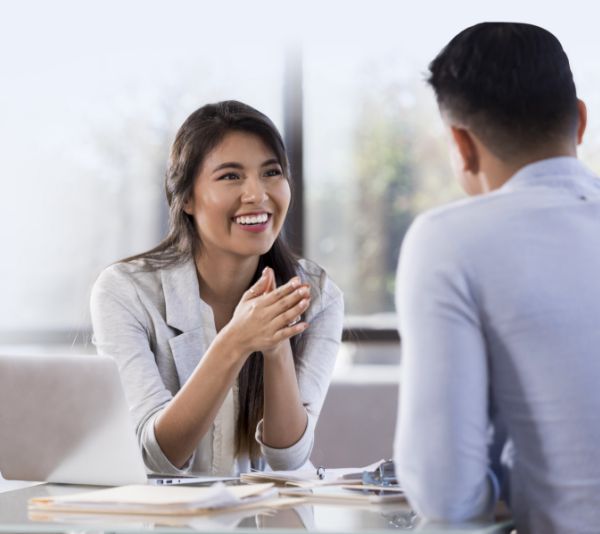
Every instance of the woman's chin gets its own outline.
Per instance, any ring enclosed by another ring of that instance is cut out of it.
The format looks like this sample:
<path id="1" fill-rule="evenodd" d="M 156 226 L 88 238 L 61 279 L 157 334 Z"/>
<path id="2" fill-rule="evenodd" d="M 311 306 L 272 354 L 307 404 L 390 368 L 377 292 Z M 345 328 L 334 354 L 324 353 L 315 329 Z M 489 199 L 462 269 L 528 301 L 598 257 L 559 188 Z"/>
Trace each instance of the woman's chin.
<path id="1" fill-rule="evenodd" d="M 235 251 L 238 256 L 245 257 L 256 257 L 261 256 L 267 253 L 273 246 L 273 242 L 259 246 L 246 246 L 240 247 Z"/>

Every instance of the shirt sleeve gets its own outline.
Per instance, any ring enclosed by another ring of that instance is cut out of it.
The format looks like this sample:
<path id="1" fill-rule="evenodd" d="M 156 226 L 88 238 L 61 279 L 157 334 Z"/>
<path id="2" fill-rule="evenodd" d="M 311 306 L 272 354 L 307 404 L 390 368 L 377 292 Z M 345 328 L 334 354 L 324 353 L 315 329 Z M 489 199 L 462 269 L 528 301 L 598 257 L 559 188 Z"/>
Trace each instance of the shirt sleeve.
<path id="1" fill-rule="evenodd" d="M 485 344 L 476 303 L 468 281 L 467 269 L 462 266 L 469 258 L 438 220 L 419 217 L 408 233 L 402 248 L 397 277 L 396 300 L 402 345 L 400 397 L 394 455 L 398 476 L 410 502 L 419 515 L 431 521 L 458 522 L 490 518 L 497 497 L 498 485 L 489 465 L 488 371 Z"/>
<path id="2" fill-rule="evenodd" d="M 343 323 L 343 297 L 341 292 L 323 271 L 312 291 L 316 291 L 320 298 L 314 299 L 306 315 L 306 320 L 310 325 L 300 341 L 301 358 L 296 370 L 301 400 L 307 412 L 308 420 L 306 428 L 301 438 L 290 447 L 278 449 L 266 446 L 262 440 L 262 420 L 258 423 L 256 438 L 267 463 L 273 470 L 290 470 L 299 468 L 308 461 L 313 447 L 315 427 L 330 383 L 341 338 Z"/>
<path id="3" fill-rule="evenodd" d="M 133 283 L 125 273 L 119 271 L 117 266 L 111 266 L 100 275 L 93 288 L 91 298 L 91 315 L 94 334 L 94 343 L 98 353 L 116 359 L 125 394 L 132 415 L 138 441 L 146 467 L 153 472 L 163 474 L 186 474 L 190 470 L 193 460 L 193 455 L 180 470 L 174 466 L 163 453 L 154 435 L 154 422 L 161 411 L 173 397 L 165 386 L 160 376 L 151 347 L 149 327 L 144 309 Z"/>

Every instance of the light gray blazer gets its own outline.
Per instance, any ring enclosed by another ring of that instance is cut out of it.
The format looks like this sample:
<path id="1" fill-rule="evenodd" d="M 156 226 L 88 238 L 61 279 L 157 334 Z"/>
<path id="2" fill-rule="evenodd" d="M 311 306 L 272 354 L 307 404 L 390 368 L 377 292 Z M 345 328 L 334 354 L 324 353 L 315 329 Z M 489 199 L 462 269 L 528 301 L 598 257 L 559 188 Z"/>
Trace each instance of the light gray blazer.
<path id="1" fill-rule="evenodd" d="M 178 469 L 166 458 L 155 439 L 154 422 L 160 412 L 188 379 L 215 337 L 216 332 L 212 308 L 201 299 L 195 265 L 191 258 L 185 262 L 165 269 L 146 271 L 139 261 L 114 264 L 102 272 L 92 289 L 91 312 L 95 344 L 99 354 L 111 356 L 116 360 L 146 466 L 152 472 L 171 474 L 202 473 L 233 474 L 250 470 L 249 457 L 234 457 L 235 425 L 237 418 L 237 383 L 230 391 L 209 432 L 203 437 L 193 455 L 182 469 Z M 304 316 L 311 326 L 303 335 L 301 362 L 297 371 L 301 399 L 308 413 L 308 425 L 301 439 L 289 448 L 277 449 L 262 444 L 262 420 L 255 435 L 266 461 L 273 469 L 296 469 L 308 460 L 313 444 L 315 426 L 327 391 L 341 337 L 343 314 L 343 294 L 318 265 L 301 259 L 300 277 L 311 286 L 311 304 Z"/>

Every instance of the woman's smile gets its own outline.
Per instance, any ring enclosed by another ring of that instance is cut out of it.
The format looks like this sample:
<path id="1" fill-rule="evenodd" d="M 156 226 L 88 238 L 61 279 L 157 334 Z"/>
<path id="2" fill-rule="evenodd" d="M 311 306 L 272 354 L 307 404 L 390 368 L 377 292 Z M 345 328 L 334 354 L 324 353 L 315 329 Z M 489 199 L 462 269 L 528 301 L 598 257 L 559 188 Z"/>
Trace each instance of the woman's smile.
<path id="1" fill-rule="evenodd" d="M 245 231 L 259 233 L 265 231 L 268 227 L 271 221 L 271 214 L 263 211 L 264 212 L 253 212 L 241 214 L 234 216 L 232 220 L 236 226 Z"/>

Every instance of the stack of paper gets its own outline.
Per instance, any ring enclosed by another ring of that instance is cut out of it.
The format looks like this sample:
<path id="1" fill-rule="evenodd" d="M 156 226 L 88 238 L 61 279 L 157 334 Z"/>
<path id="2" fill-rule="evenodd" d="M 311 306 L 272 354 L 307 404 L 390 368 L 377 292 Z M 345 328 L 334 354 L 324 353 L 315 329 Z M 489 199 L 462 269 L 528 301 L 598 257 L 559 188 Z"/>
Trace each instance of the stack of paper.
<path id="1" fill-rule="evenodd" d="M 338 486 L 325 486 L 310 488 L 284 488 L 280 489 L 280 496 L 285 497 L 297 497 L 302 498 L 304 502 L 330 504 L 388 504 L 401 502 L 405 501 L 404 491 L 397 487 L 380 487 L 357 485 L 340 485 Z"/>
<path id="2" fill-rule="evenodd" d="M 280 485 L 289 485 L 303 487 L 312 487 L 332 485 L 337 485 L 362 484 L 362 473 L 365 471 L 371 471 L 378 467 L 381 462 L 381 460 L 370 465 L 363 467 L 348 468 L 322 469 L 321 473 L 323 478 L 320 478 L 316 468 L 309 469 L 305 468 L 293 471 L 259 471 L 242 474 L 240 480 L 247 483 L 270 482 Z"/>
<path id="3" fill-rule="evenodd" d="M 302 469 L 294 471 L 276 471 L 254 472 L 240 475 L 243 482 L 271 482 L 281 486 L 279 493 L 281 497 L 301 498 L 304 502 L 337 504 L 383 504 L 400 502 L 405 500 L 404 491 L 397 485 L 390 486 L 368 485 L 363 483 L 363 473 L 367 471 L 372 472 L 379 467 L 384 459 L 364 467 L 358 468 L 346 468 L 326 469 L 322 468 Z"/>
<path id="4" fill-rule="evenodd" d="M 267 505 L 267 502 L 277 498 L 277 493 L 272 484 L 263 484 L 232 486 L 219 484 L 209 487 L 192 487 L 137 485 L 124 486 L 64 496 L 32 498 L 29 502 L 30 510 L 61 512 L 131 514 L 174 515 L 194 515 L 218 510 L 239 509 L 255 506 Z"/>

